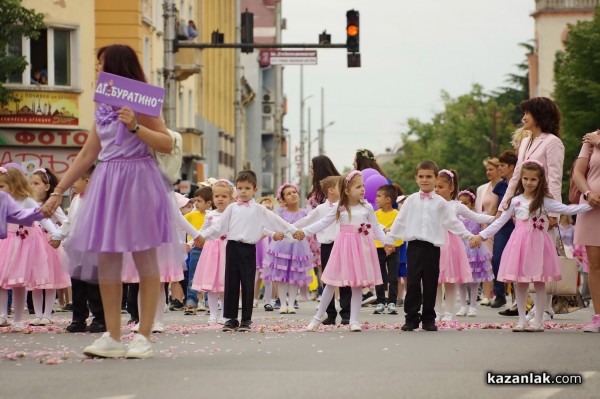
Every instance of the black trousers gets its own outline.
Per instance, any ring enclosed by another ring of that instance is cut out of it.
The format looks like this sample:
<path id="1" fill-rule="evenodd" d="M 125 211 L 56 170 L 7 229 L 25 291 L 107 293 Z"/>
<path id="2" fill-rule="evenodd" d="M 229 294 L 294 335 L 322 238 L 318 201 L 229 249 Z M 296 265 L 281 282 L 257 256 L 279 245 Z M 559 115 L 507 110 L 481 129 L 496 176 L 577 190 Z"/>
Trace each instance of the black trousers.
<path id="1" fill-rule="evenodd" d="M 425 323 L 435 322 L 435 305 L 439 274 L 440 248 L 435 246 L 431 243 L 419 240 L 409 241 L 407 248 L 407 291 L 404 304 L 405 316 L 406 322 L 417 323 L 421 321 Z M 418 312 L 423 304 L 422 316 Z"/>
<path id="2" fill-rule="evenodd" d="M 396 304 L 398 293 L 398 280 L 399 258 L 399 252 L 397 248 L 393 253 L 387 256 L 383 248 L 377 248 L 377 252 L 380 266 L 381 273 L 383 280 L 383 284 L 376 286 L 377 303 L 392 303 Z M 386 302 L 385 291 L 388 290 L 388 297 Z"/>
<path id="3" fill-rule="evenodd" d="M 350 311 L 351 297 L 352 295 L 350 287 L 339 287 L 340 297 L 340 317 L 344 320 L 350 320 Z M 333 243 L 329 244 L 321 244 L 321 263 L 323 271 L 325 270 L 327 264 L 330 257 L 333 246 Z M 329 319 L 335 320 L 337 316 L 337 311 L 335 307 L 335 298 L 333 298 L 328 306 L 326 311 Z"/>
<path id="4" fill-rule="evenodd" d="M 130 283 L 126 284 L 127 288 L 127 310 L 133 320 L 138 321 L 140 320 L 139 314 L 138 299 L 139 287 L 139 283 Z"/>
<path id="5" fill-rule="evenodd" d="M 72 322 L 85 323 L 91 311 L 94 318 L 92 322 L 99 324 L 105 324 L 104 314 L 100 292 L 99 285 L 90 283 L 76 279 L 71 279 L 72 287 L 72 299 L 73 313 Z"/>
<path id="6" fill-rule="evenodd" d="M 255 244 L 244 243 L 237 241 L 228 241 L 226 245 L 225 275 L 224 290 L 224 301 L 223 316 L 227 319 L 238 319 L 238 303 L 240 295 L 240 286 L 241 284 L 242 306 L 242 316 L 241 321 L 251 321 L 253 308 L 254 286 L 254 282 L 256 270 L 256 248 Z"/>

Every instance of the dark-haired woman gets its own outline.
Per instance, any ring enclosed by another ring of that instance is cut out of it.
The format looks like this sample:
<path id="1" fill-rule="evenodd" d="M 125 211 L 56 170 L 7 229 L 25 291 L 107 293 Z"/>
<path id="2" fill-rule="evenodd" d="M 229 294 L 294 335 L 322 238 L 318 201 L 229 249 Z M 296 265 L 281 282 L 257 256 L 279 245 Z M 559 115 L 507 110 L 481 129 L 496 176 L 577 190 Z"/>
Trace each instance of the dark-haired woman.
<path id="1" fill-rule="evenodd" d="M 535 160 L 541 162 L 544 167 L 545 175 L 550 193 L 555 200 L 562 202 L 561 190 L 565 149 L 560 137 L 560 121 L 561 117 L 559 109 L 553 101 L 545 97 L 536 97 L 521 102 L 520 107 L 523 113 L 523 129 L 530 131 L 531 135 L 522 139 L 518 153 L 518 160 L 512 177 L 508 185 L 507 191 L 499 208 L 500 212 L 506 209 L 506 205 L 509 199 L 513 197 L 519 178 L 522 164 L 527 160 Z M 552 318 L 554 314 L 551 305 L 553 296 L 547 295 L 546 302 L 544 320 Z M 559 215 L 550 213 L 549 220 L 551 229 L 558 226 L 558 219 Z M 535 313 L 537 306 L 527 315 L 530 319 Z"/>
<path id="2" fill-rule="evenodd" d="M 128 106 L 119 108 L 99 103 L 95 116 L 96 121 L 82 149 L 48 201 L 50 209 L 58 207 L 62 194 L 98 159 L 99 163 L 86 191 L 87 201 L 82 201 L 77 220 L 72 224 L 73 239 L 66 250 L 73 266 L 77 266 L 82 278 L 92 279 L 97 271 L 108 333 L 83 350 L 87 356 L 145 358 L 153 355 L 149 338 L 159 295 L 160 279 L 157 250 L 165 257 L 175 253 L 175 247 L 179 246 L 173 220 L 174 215 L 168 192 L 169 188 L 150 153 L 150 149 L 166 153 L 172 151 L 172 141 L 162 119 L 134 113 Z M 130 252 L 140 277 L 140 330 L 127 349 L 122 344 L 120 335 L 122 287 L 121 274 L 123 255 Z M 130 46 L 112 45 L 97 50 L 97 70 L 144 82 L 146 78 L 135 52 Z M 128 129 L 120 146 L 115 141 L 121 123 Z"/>
<path id="3" fill-rule="evenodd" d="M 366 149 L 358 149 L 357 148 L 353 165 L 356 170 L 362 171 L 366 169 L 370 168 L 374 169 L 380 173 L 383 177 L 388 178 L 384 171 L 380 167 L 375 159 L 374 154 L 370 150 Z"/>

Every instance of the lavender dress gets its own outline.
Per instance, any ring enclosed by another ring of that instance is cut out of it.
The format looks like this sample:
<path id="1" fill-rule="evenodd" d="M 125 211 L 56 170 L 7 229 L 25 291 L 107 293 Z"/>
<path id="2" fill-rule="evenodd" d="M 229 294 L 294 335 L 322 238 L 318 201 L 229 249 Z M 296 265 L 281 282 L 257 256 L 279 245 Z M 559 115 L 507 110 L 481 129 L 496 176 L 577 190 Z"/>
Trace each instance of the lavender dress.
<path id="1" fill-rule="evenodd" d="M 264 257 L 262 275 L 263 280 L 281 282 L 305 286 L 312 282 L 312 275 L 308 274 L 312 267 L 311 260 L 313 255 L 308 243 L 304 240 L 300 241 L 289 242 L 284 239 L 280 241 L 271 241 Z M 308 214 L 308 210 L 304 208 L 297 212 L 293 213 L 289 212 L 285 209 L 281 209 L 277 212 L 283 219 L 292 224 L 296 222 Z"/>
<path id="2" fill-rule="evenodd" d="M 474 248 L 470 248 L 469 241 L 464 240 L 464 243 L 468 260 L 471 267 L 473 282 L 478 283 L 486 281 L 492 281 L 494 277 L 491 262 L 492 255 L 486 246 L 483 246 Z M 482 229 L 480 224 L 474 221 L 465 218 L 461 216 L 458 217 L 463 223 L 468 231 L 475 235 L 479 234 Z"/>
<path id="3" fill-rule="evenodd" d="M 182 251 L 182 247 L 178 239 L 174 221 L 175 203 L 168 194 L 169 185 L 160 172 L 145 143 L 135 135 L 127 133 L 120 147 L 114 143 L 119 123 L 115 108 L 101 104 L 96 111 L 96 130 L 101 142 L 99 161 L 86 192 L 86 201 L 82 201 L 77 217 L 72 226 L 72 238 L 66 248 L 74 276 L 86 280 L 95 280 L 98 253 L 130 253 L 156 248 L 159 262 L 167 262 Z"/>

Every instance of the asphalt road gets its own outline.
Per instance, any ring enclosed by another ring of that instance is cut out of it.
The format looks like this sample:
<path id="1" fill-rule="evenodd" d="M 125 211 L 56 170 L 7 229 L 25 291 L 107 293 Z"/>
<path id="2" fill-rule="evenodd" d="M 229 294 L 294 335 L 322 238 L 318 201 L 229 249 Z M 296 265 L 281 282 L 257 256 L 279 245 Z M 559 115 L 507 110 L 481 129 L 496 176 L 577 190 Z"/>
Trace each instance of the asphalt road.
<path id="1" fill-rule="evenodd" d="M 579 329 L 591 318 L 591 309 L 586 309 L 567 315 L 556 315 L 544 333 L 513 333 L 509 328 L 516 319 L 497 315 L 497 310 L 479 306 L 479 316 L 443 324 L 438 332 L 400 332 L 403 315 L 373 315 L 373 308 L 362 307 L 363 333 L 350 333 L 346 326 L 322 327 L 318 333 L 305 333 L 303 327 L 314 311 L 317 302 L 303 302 L 297 315 L 284 315 L 255 308 L 253 333 L 223 333 L 218 328 L 205 326 L 207 318 L 202 312 L 195 316 L 185 316 L 180 312 L 168 312 L 165 316 L 168 332 L 154 335 L 156 356 L 147 360 L 87 359 L 82 354 L 82 348 L 90 344 L 100 334 L 72 334 L 63 332 L 71 313 L 58 313 L 51 327 L 34 327 L 26 334 L 8 332 L 7 328 L 0 329 L 0 398 L 110 398 L 114 399 L 195 397 L 234 398 L 415 398 L 596 398 L 600 397 L 600 334 L 584 333 Z M 544 372 L 583 375 L 583 385 L 538 385 L 494 386 L 486 384 L 487 372 L 504 373 Z M 132 338 L 124 327 L 125 341 Z"/>

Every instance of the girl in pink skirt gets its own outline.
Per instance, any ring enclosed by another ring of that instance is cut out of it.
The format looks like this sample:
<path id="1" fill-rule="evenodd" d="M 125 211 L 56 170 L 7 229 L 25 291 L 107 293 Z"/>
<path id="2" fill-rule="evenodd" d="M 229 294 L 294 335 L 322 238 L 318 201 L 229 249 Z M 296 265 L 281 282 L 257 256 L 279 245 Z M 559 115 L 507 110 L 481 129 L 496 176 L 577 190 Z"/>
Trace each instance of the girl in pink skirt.
<path id="1" fill-rule="evenodd" d="M 326 309 L 333 297 L 336 287 L 351 286 L 350 330 L 354 332 L 362 331 L 358 319 L 362 298 L 362 287 L 370 288 L 383 283 L 374 239 L 385 242 L 386 238 L 383 228 L 378 223 L 372 206 L 364 200 L 365 188 L 361 171 L 354 170 L 348 173 L 340 182 L 340 201 L 332 207 L 330 213 L 321 220 L 303 229 L 304 234 L 312 235 L 324 229 L 333 223 L 340 223 L 340 231 L 335 239 L 331 254 L 325 270 L 322 275 L 322 280 L 326 285 L 323 291 L 320 303 L 316 314 L 307 326 L 307 331 L 316 331 L 326 316 Z M 303 231 L 298 231 L 293 237 L 300 238 Z"/>
<path id="2" fill-rule="evenodd" d="M 492 281 L 494 277 L 491 262 L 492 255 L 486 246 L 471 249 L 467 240 L 464 241 L 467 257 L 472 271 L 473 282 L 461 284 L 459 288 L 461 307 L 456 314 L 458 316 L 467 316 L 472 317 L 476 316 L 477 312 L 475 305 L 477 301 L 478 289 L 481 282 Z M 464 190 L 458 193 L 458 200 L 468 208 L 474 211 L 476 195 L 468 190 Z M 477 234 L 482 230 L 482 224 L 461 216 L 460 219 L 470 233 Z M 467 312 L 467 291 L 470 287 L 470 300 Z"/>
<path id="3" fill-rule="evenodd" d="M 32 298 L 36 317 L 28 323 L 31 325 L 38 326 L 43 326 L 51 323 L 52 310 L 56 297 L 57 290 L 67 288 L 71 286 L 70 276 L 66 271 L 67 267 L 62 264 L 65 257 L 64 251 L 60 244 L 60 234 L 57 229 L 56 234 L 50 234 L 49 230 L 44 229 L 45 235 L 50 242 L 43 246 L 48 253 L 48 263 L 43 265 L 38 265 L 38 267 L 47 267 L 49 272 L 49 282 L 40 289 L 32 289 Z M 30 179 L 30 183 L 34 198 L 40 205 L 49 199 L 51 193 L 58 183 L 58 178 L 50 169 L 40 168 L 35 171 Z M 51 221 L 57 225 L 61 225 L 68 219 L 60 206 L 52 216 Z M 45 308 L 42 307 L 45 302 Z"/>
<path id="4" fill-rule="evenodd" d="M 208 325 L 220 324 L 224 324 L 223 309 L 218 310 L 218 298 L 219 294 L 223 298 L 225 274 L 225 262 L 226 236 L 222 236 L 216 239 L 208 241 L 204 244 L 203 248 L 192 284 L 192 288 L 198 291 L 207 292 L 210 316 L 209 315 Z M 233 187 L 232 183 L 225 179 L 221 179 L 212 185 L 213 199 L 213 203 L 216 209 L 207 213 L 201 232 L 206 232 L 208 237 L 214 231 L 218 231 L 220 224 L 220 219 L 224 211 L 233 201 Z"/>
<path id="5" fill-rule="evenodd" d="M 454 313 L 456 300 L 457 284 L 469 283 L 473 282 L 471 267 L 468 260 L 463 239 L 456 235 L 447 231 L 447 239 L 440 249 L 440 270 L 436 300 L 436 321 L 450 322 Z M 485 215 L 474 212 L 456 200 L 458 191 L 458 173 L 453 170 L 442 169 L 438 172 L 438 176 L 436 181 L 435 192 L 451 203 L 452 208 L 457 216 L 469 219 L 479 223 L 490 223 L 494 220 L 493 216 Z M 445 312 L 441 315 L 443 298 L 445 297 Z M 442 295 L 442 285 L 445 289 L 445 295 Z"/>
<path id="6" fill-rule="evenodd" d="M 281 305 L 279 314 L 296 314 L 295 306 L 296 298 L 299 287 L 305 287 L 313 280 L 308 277 L 308 272 L 312 267 L 312 252 L 307 241 L 298 241 L 290 242 L 286 240 L 281 240 L 282 234 L 277 238 L 270 232 L 266 231 L 267 235 L 273 237 L 263 261 L 262 280 L 268 282 L 277 282 L 279 298 Z M 282 200 L 286 205 L 276 212 L 283 219 L 292 224 L 305 217 L 308 213 L 308 208 L 299 209 L 299 192 L 296 186 L 286 182 L 279 189 L 277 193 L 277 199 Z"/>
<path id="7" fill-rule="evenodd" d="M 496 221 L 470 240 L 471 248 L 481 245 L 481 241 L 493 235 L 512 217 L 516 217 L 515 228 L 503 252 L 498 273 L 498 281 L 515 282 L 516 300 L 520 319 L 512 331 L 519 332 L 523 331 L 544 332 L 543 317 L 544 312 L 537 312 L 530 324 L 526 326 L 526 298 L 529 284 L 534 282 L 538 309 L 545 309 L 546 304 L 545 283 L 551 281 L 557 281 L 561 279 L 560 268 L 555 244 L 548 231 L 548 213 L 554 213 L 572 215 L 588 211 L 592 209 L 588 204 L 574 205 L 565 205 L 551 198 L 549 193 L 543 165 L 538 160 L 528 160 L 523 163 L 515 195 L 508 203 L 508 207 Z"/>
<path id="8" fill-rule="evenodd" d="M 13 289 L 14 310 L 14 317 L 11 330 L 18 332 L 23 331 L 25 327 L 22 316 L 26 298 L 26 290 L 41 290 L 44 286 L 53 284 L 55 281 L 48 268 L 50 249 L 47 237 L 37 223 L 30 228 L 23 225 L 7 224 L 7 238 L 0 240 L 0 324 L 4 326 L 8 324 L 4 313 L 7 309 L 8 299 L 7 290 Z M 39 208 L 38 203 L 33 199 L 29 184 L 24 174 L 18 169 L 12 167 L 8 168 L 0 167 L 0 189 L 13 197 L 19 206 L 26 209 Z M 56 233 L 56 227 L 49 219 L 45 219 L 40 222 L 46 230 L 52 233 Z M 50 313 L 53 306 L 49 306 Z"/>

